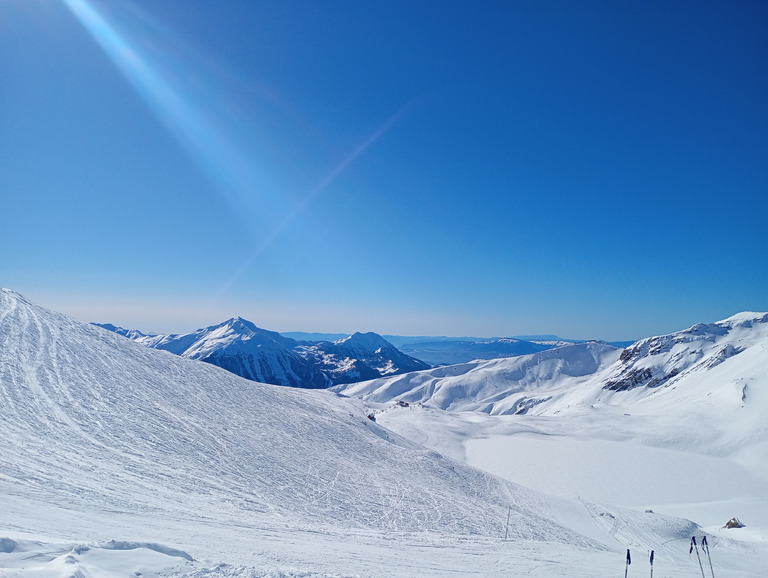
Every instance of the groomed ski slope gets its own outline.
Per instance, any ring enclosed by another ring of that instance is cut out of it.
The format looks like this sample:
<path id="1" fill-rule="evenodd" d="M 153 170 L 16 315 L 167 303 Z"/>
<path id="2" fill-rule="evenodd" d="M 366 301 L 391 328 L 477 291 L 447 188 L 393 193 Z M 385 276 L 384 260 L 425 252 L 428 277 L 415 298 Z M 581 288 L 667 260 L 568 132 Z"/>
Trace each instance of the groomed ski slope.
<path id="1" fill-rule="evenodd" d="M 701 529 L 684 519 L 544 496 L 418 446 L 369 421 L 355 404 L 326 391 L 298 390 L 250 382 L 213 366 L 147 348 L 122 337 L 31 304 L 19 295 L 3 289 L 0 295 L 0 473 L 0 575 L 5 576 L 190 576 L 411 576 L 470 575 L 611 576 L 623 565 L 623 548 L 649 549 L 657 544 L 658 576 L 694 576 L 686 554 L 670 545 Z M 723 540 L 718 544 L 732 576 L 752 576 L 740 543 Z M 501 541 L 509 513 L 509 542 Z"/>

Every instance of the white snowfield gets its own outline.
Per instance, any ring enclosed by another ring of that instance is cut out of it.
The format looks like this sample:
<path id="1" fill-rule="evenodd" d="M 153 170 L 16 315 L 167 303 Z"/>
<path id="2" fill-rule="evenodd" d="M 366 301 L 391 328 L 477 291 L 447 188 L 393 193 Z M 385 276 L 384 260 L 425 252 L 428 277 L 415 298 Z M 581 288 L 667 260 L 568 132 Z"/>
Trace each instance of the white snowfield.
<path id="1" fill-rule="evenodd" d="M 495 415 L 533 413 L 533 408 L 558 396 L 570 394 L 592 379 L 599 370 L 607 368 L 617 360 L 622 350 L 604 343 L 589 342 L 581 344 L 565 346 L 519 357 L 475 361 L 347 385 L 337 386 L 333 389 L 346 395 L 360 397 L 368 401 L 386 402 L 396 399 L 411 403 L 428 403 L 431 407 L 457 411 L 478 411 Z"/>
<path id="2" fill-rule="evenodd" d="M 385 411 L 412 439 L 393 433 L 366 418 L 364 401 L 339 397 L 335 392 L 286 388 L 247 381 L 217 367 L 143 346 L 108 331 L 33 305 L 16 293 L 0 291 L 0 576 L 161 576 L 238 577 L 265 576 L 617 576 L 623 571 L 626 547 L 634 553 L 629 576 L 647 575 L 647 551 L 656 550 L 655 576 L 698 576 L 698 564 L 689 558 L 687 540 L 706 531 L 683 518 L 589 500 L 541 494 L 420 445 L 436 446 L 442 438 L 457 457 L 490 455 L 486 450 L 472 451 L 474 423 L 487 433 L 494 429 L 485 419 L 508 420 L 497 430 L 502 438 L 517 439 L 512 430 L 538 431 L 522 424 L 533 415 L 505 416 L 425 410 Z M 768 570 L 765 539 L 747 526 L 747 532 L 707 529 L 715 571 L 731 576 L 760 576 Z M 724 456 L 739 455 L 745 464 L 765 443 L 765 426 L 754 429 L 743 452 L 736 447 L 755 423 L 736 424 L 728 431 L 724 418 L 710 447 Z M 764 381 L 749 381 L 743 405 L 764 403 Z M 572 441 L 592 432 L 574 410 L 575 434 L 561 434 Z M 609 393 L 602 402 L 615 411 L 617 395 L 638 395 L 632 390 Z M 746 349 L 707 371 L 722 371 L 750 350 Z M 665 443 L 676 431 L 670 418 L 667 431 L 653 432 Z M 753 359 L 756 370 L 764 366 L 764 354 Z M 710 401 L 729 407 L 730 396 Z M 445 419 L 443 434 L 432 427 Z M 705 442 L 690 443 L 700 451 Z"/>
<path id="3" fill-rule="evenodd" d="M 566 498 L 578 498 L 664 512 L 693 519 L 718 536 L 736 537 L 756 546 L 754 576 L 768 575 L 765 557 L 768 544 L 768 314 L 745 312 L 713 324 L 698 324 L 685 331 L 642 340 L 623 351 L 597 342 L 567 346 L 517 358 L 475 362 L 333 388 L 375 413 L 378 422 L 416 442 L 520 484 Z M 724 530 L 720 527 L 734 515 L 749 525 L 740 530 Z M 406 409 L 393 401 L 410 403 Z"/>

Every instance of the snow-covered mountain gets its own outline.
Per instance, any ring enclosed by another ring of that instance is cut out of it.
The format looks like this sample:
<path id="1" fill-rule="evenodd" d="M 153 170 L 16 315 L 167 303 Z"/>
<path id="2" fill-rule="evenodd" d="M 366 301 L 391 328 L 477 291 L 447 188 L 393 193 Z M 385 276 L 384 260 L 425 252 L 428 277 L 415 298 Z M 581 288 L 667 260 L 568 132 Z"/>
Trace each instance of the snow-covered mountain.
<path id="1" fill-rule="evenodd" d="M 385 376 L 395 375 L 411 371 L 416 371 L 429 368 L 429 364 L 402 353 L 381 336 L 373 332 L 365 333 L 358 332 L 348 337 L 329 342 L 300 342 L 294 350 L 305 359 L 313 363 L 329 376 L 333 384 L 350 383 Z"/>
<path id="2" fill-rule="evenodd" d="M 217 325 L 204 328 L 190 333 L 165 335 L 145 334 L 136 330 L 128 330 L 109 324 L 96 324 L 152 348 L 162 349 L 181 356 L 211 363 L 248 379 L 270 384 L 309 388 L 325 388 L 335 384 L 352 382 L 427 368 L 427 364 L 402 353 L 375 333 L 357 334 L 332 342 L 301 342 L 258 327 L 250 321 L 237 317 Z"/>
<path id="3" fill-rule="evenodd" d="M 527 414 L 539 416 L 607 415 L 664 416 L 670 425 L 648 431 L 646 437 L 661 444 L 698 448 L 707 454 L 734 455 L 749 445 L 768 463 L 768 430 L 765 426 L 765 416 L 768 411 L 768 314 L 745 312 L 715 323 L 698 324 L 686 330 L 641 340 L 623 350 L 600 342 L 569 345 L 522 357 L 460 364 L 333 388 L 338 392 L 373 403 L 396 401 L 417 402 L 441 409 L 484 412 L 492 415 L 509 414 Z M 697 430 L 696 436 L 681 432 Z"/>
<path id="4" fill-rule="evenodd" d="M 0 575 L 80 576 L 135 575 L 158 576 L 290 576 L 358 575 L 381 576 L 440 575 L 447 572 L 478 576 L 493 574 L 501 567 L 513 574 L 573 576 L 574 563 L 586 569 L 580 575 L 611 575 L 628 542 L 642 551 L 657 544 L 659 560 L 675 569 L 688 562 L 671 544 L 701 529 L 679 518 L 547 497 L 422 448 L 367 419 L 357 405 L 328 391 L 277 387 L 246 380 L 214 366 L 149 348 L 102 329 L 31 304 L 18 294 L 0 289 L 0 439 L 4 440 L 0 461 Z"/>
<path id="5" fill-rule="evenodd" d="M 752 353 L 764 350 L 768 335 L 768 314 L 762 313 L 745 312 L 716 323 L 697 324 L 686 330 L 667 335 L 643 339 L 623 351 L 617 364 L 605 378 L 604 390 L 624 391 L 640 388 L 654 389 L 660 387 L 669 387 L 689 376 L 709 370 L 748 349 L 752 349 Z"/>
<path id="6" fill-rule="evenodd" d="M 748 520 L 746 528 L 739 530 L 740 545 L 750 566 L 741 570 L 748 576 L 768 575 L 768 435 L 768 314 L 745 312 L 716 323 L 700 324 L 673 334 L 645 339 L 623 350 L 599 343 L 571 345 L 519 358 L 456 365 L 336 388 L 375 416 L 378 422 L 410 439 L 515 482 L 567 498 L 606 501 L 648 511 L 662 512 L 697 520 L 710 532 L 710 543 L 738 535 L 722 526 L 733 517 Z M 735 559 L 713 567 L 716 575 L 734 575 L 738 563 Z M 691 569 L 678 569 L 666 575 L 701 576 L 694 556 Z"/>
<path id="7" fill-rule="evenodd" d="M 643 339 L 623 350 L 601 342 L 567 345 L 525 356 L 487 361 L 477 361 L 337 387 L 335 391 L 377 402 L 399 399 L 410 402 L 429 403 L 442 409 L 473 410 L 494 414 L 529 413 L 547 415 L 553 412 L 573 411 L 602 404 L 625 406 L 635 405 L 643 398 L 653 396 L 672 398 L 690 397 L 692 401 L 716 395 L 719 400 L 728 389 L 731 403 L 740 404 L 747 397 L 752 382 L 768 371 L 768 314 L 745 312 L 716 323 L 698 324 L 686 330 L 667 335 Z M 718 381 L 720 373 L 725 373 L 729 378 Z M 724 363 L 727 370 L 715 372 Z"/>
<path id="8" fill-rule="evenodd" d="M 480 360 L 387 378 L 383 378 L 334 388 L 337 392 L 375 402 L 399 400 L 410 403 L 425 403 L 437 408 L 464 411 L 480 411 L 491 414 L 517 414 L 526 413 L 538 405 L 551 399 L 555 391 L 568 392 L 592 379 L 594 374 L 611 366 L 619 357 L 621 349 L 599 342 L 588 342 L 550 349 L 529 355 L 491 360 Z"/>

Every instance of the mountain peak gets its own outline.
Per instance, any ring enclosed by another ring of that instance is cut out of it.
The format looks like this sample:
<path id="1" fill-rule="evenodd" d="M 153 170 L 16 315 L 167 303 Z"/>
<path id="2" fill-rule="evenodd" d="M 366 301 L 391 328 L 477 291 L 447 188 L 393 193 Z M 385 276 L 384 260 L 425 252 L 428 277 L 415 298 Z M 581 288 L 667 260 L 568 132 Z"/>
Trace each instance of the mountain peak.
<path id="1" fill-rule="evenodd" d="M 237 333 L 244 334 L 252 334 L 257 332 L 264 331 L 258 327 L 252 322 L 239 316 L 237 316 L 227 320 L 218 327 L 226 327 L 231 329 Z"/>
<path id="2" fill-rule="evenodd" d="M 374 332 L 368 332 L 364 333 L 356 332 L 348 337 L 334 341 L 334 344 L 347 347 L 362 348 L 369 351 L 375 351 L 382 347 L 392 348 L 393 346 L 385 339 L 380 335 Z"/>
<path id="3" fill-rule="evenodd" d="M 768 313 L 763 312 L 743 311 L 718 322 L 718 324 L 734 326 L 741 326 L 750 327 L 755 323 L 759 324 L 764 323 L 768 323 Z"/>

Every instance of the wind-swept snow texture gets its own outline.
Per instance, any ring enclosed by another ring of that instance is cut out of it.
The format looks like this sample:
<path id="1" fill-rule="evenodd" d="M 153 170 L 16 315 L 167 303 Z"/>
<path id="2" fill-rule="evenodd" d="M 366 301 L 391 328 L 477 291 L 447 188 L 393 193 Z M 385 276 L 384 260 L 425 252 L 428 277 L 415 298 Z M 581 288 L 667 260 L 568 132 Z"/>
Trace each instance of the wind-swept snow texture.
<path id="1" fill-rule="evenodd" d="M 599 552 L 597 541 L 562 525 L 558 507 L 540 495 L 407 442 L 367 419 L 355 406 L 330 392 L 276 387 L 242 379 L 219 368 L 146 347 L 108 331 L 35 306 L 11 291 L 0 291 L 0 470 L 0 529 L 13 541 L 17 535 L 41 535 L 57 540 L 115 541 L 119 543 L 167 545 L 149 548 L 157 553 L 182 552 L 227 555 L 254 563 L 254 553 L 241 543 L 274 532 L 320 532 L 329 535 L 363 536 L 370 532 L 433 533 L 437 536 L 472 536 L 479 540 L 500 537 L 510 507 L 509 539 L 541 541 Z M 236 548 L 228 543 L 235 532 L 241 542 Z M 70 563 L 77 564 L 79 553 L 72 553 Z"/>
<path id="2" fill-rule="evenodd" d="M 502 511 L 510 500 L 516 505 L 516 531 L 523 538 L 557 539 L 559 531 L 524 504 L 536 501 L 525 491 L 397 439 L 334 394 L 275 387 L 244 380 L 215 367 L 149 349 L 103 330 L 29 304 L 17 295 L 3 291 L 0 306 L 0 382 L 2 386 L 2 439 L 13 442 L 0 456 L 5 485 L 13 481 L 22 490 L 63 505 L 176 516 L 180 509 L 195 517 L 223 508 L 236 519 L 267 517 L 317 524 L 337 523 L 348 527 L 490 535 L 498 534 L 498 515 L 490 522 L 487 511 Z"/>
<path id="3" fill-rule="evenodd" d="M 146 347 L 105 330 L 35 306 L 13 292 L 0 290 L 0 499 L 0 576 L 197 576 L 209 578 L 267 576 L 423 576 L 462 575 L 614 576 L 628 545 L 641 552 L 657 546 L 658 576 L 694 576 L 680 542 L 702 529 L 688 520 L 544 496 L 423 448 L 371 422 L 352 400 L 341 399 L 332 392 L 278 387 L 245 380 L 219 368 Z M 731 547 L 725 538 L 719 542 L 721 555 Z M 502 542 L 509 514 L 508 542 Z M 739 570 L 730 576 L 749 576 Z"/>

